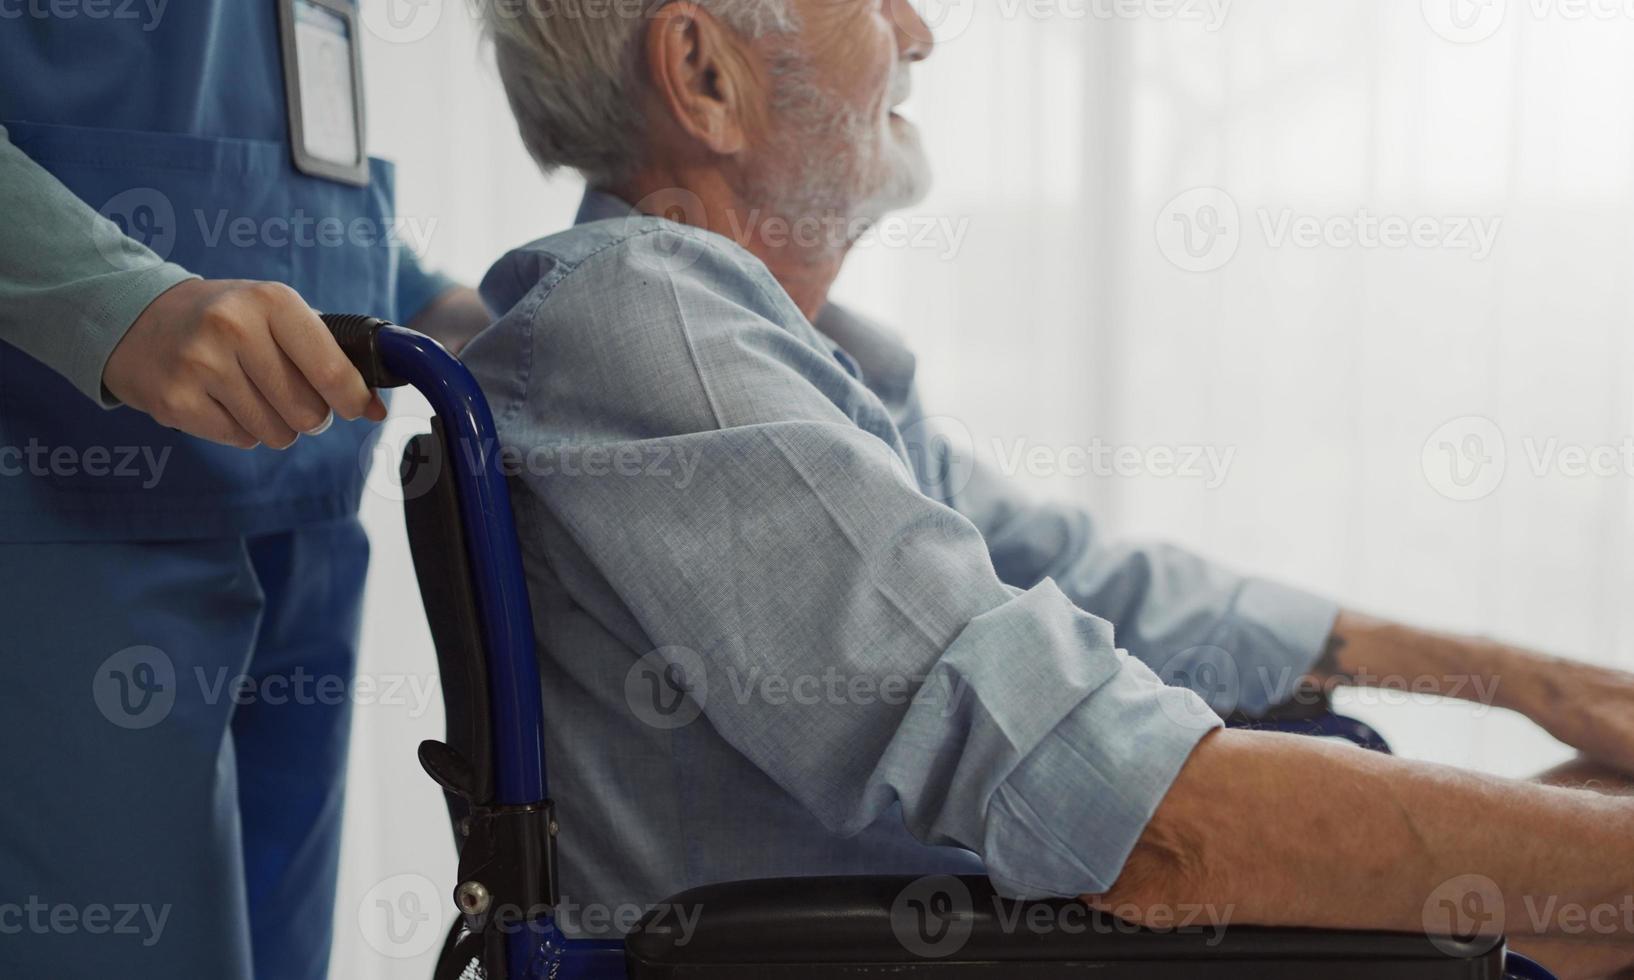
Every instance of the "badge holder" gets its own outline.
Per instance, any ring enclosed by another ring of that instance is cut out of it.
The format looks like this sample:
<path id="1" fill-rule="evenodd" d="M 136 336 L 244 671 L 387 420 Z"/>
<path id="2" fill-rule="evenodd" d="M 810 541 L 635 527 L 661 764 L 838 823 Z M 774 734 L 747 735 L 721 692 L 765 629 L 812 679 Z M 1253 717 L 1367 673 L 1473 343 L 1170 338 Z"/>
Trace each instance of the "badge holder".
<path id="1" fill-rule="evenodd" d="M 360 42 L 355 9 L 340 0 L 279 0 L 280 31 L 291 150 L 295 168 L 306 175 L 364 187 L 371 181 L 366 146 Z"/>

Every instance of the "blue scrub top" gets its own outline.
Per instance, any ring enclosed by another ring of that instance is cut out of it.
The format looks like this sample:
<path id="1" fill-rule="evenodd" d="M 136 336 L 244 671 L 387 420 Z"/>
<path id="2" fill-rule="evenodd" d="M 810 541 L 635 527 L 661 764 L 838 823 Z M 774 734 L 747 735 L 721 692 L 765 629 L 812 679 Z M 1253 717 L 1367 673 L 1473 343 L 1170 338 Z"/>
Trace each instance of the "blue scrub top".
<path id="1" fill-rule="evenodd" d="M 389 240 L 394 177 L 390 164 L 373 159 L 371 186 L 359 188 L 298 174 L 291 162 L 275 0 L 194 0 L 164 6 L 156 18 L 147 3 L 111 4 L 109 17 L 23 17 L 0 22 L 0 120 L 16 145 L 85 201 L 126 226 L 163 257 L 205 277 L 274 280 L 290 284 L 316 309 L 400 318 L 399 295 L 412 295 L 425 279 Z M 0 342 L 0 443 L 100 464 L 47 467 L 52 473 L 0 479 L 0 541 L 201 538 L 264 533 L 356 514 L 375 427 L 367 423 L 338 423 L 320 438 L 304 437 L 288 452 L 223 448 L 164 428 L 128 407 L 105 412 L 32 357 Z M 365 235 L 325 236 L 316 223 L 331 217 Z"/>

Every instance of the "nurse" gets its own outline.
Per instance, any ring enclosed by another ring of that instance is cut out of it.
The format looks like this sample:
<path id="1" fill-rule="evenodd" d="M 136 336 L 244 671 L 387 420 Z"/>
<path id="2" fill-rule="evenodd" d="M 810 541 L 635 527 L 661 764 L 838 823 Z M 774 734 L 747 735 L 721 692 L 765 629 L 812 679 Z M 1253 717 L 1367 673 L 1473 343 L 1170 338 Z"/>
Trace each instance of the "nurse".
<path id="1" fill-rule="evenodd" d="M 313 309 L 389 316 L 457 343 L 488 321 L 474 292 L 422 271 L 393 233 L 393 169 L 365 155 L 354 11 L 331 0 L 202 0 L 184 5 L 82 2 L 0 5 L 0 735 L 0 977 L 323 978 L 328 961 L 356 640 L 368 547 L 357 519 L 372 428 L 385 411 L 324 330 Z"/>

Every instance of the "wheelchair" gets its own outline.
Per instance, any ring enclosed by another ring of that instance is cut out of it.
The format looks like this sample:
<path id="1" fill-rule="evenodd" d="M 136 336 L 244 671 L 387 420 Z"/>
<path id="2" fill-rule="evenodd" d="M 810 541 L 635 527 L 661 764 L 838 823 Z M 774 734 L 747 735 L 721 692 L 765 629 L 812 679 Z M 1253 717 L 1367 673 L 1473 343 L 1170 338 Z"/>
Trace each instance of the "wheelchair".
<path id="1" fill-rule="evenodd" d="M 457 916 L 436 968 L 433 980 L 818 980 L 873 977 L 937 980 L 1054 980 L 1092 975 L 1173 980 L 1285 980 L 1314 977 L 1342 980 L 1552 980 L 1552 974 L 1490 938 L 1245 927 L 1142 930 L 1069 901 L 1015 902 L 999 898 L 985 878 L 821 877 L 708 884 L 660 902 L 620 941 L 569 938 L 556 925 L 558 839 L 572 840 L 573 827 L 559 827 L 547 788 L 539 669 L 519 547 L 493 419 L 482 393 L 464 366 L 432 339 L 365 315 L 331 314 L 323 318 L 371 388 L 414 386 L 433 406 L 432 432 L 412 439 L 403 456 L 406 523 L 445 692 L 446 742 L 427 741 L 418 748 L 423 769 L 445 790 L 459 843 Z M 1370 728 L 1332 713 L 1325 703 L 1304 706 L 1283 717 L 1231 720 L 1240 725 L 1346 738 L 1375 751 L 1389 749 Z M 689 908 L 697 917 L 683 933 L 660 910 Z"/>

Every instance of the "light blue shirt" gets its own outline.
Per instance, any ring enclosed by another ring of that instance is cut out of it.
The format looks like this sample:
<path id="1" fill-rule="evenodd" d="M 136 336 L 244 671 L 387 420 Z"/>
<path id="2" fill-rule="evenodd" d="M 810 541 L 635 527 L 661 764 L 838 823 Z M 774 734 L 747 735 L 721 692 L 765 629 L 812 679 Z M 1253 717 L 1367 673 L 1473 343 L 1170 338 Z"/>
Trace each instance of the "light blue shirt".
<path id="1" fill-rule="evenodd" d="M 491 270 L 482 288 L 491 308 L 510 312 L 468 347 L 465 358 L 491 399 L 509 465 L 540 645 L 553 795 L 560 809 L 564 927 L 580 934 L 627 929 L 628 920 L 576 921 L 575 910 L 646 905 L 703 882 L 792 875 L 983 873 L 1011 896 L 1067 896 L 1107 890 L 1195 744 L 1220 723 L 1212 707 L 1258 709 L 1285 697 L 1327 641 L 1336 608 L 1286 588 L 1231 575 L 1177 549 L 1109 546 L 1084 512 L 1028 502 L 933 439 L 903 437 L 923 430 L 910 353 L 875 327 L 834 307 L 810 324 L 761 262 L 725 237 L 638 214 L 611 197 L 591 195 L 577 227 L 510 253 Z M 1158 676 L 1205 682 L 1209 703 Z"/>

